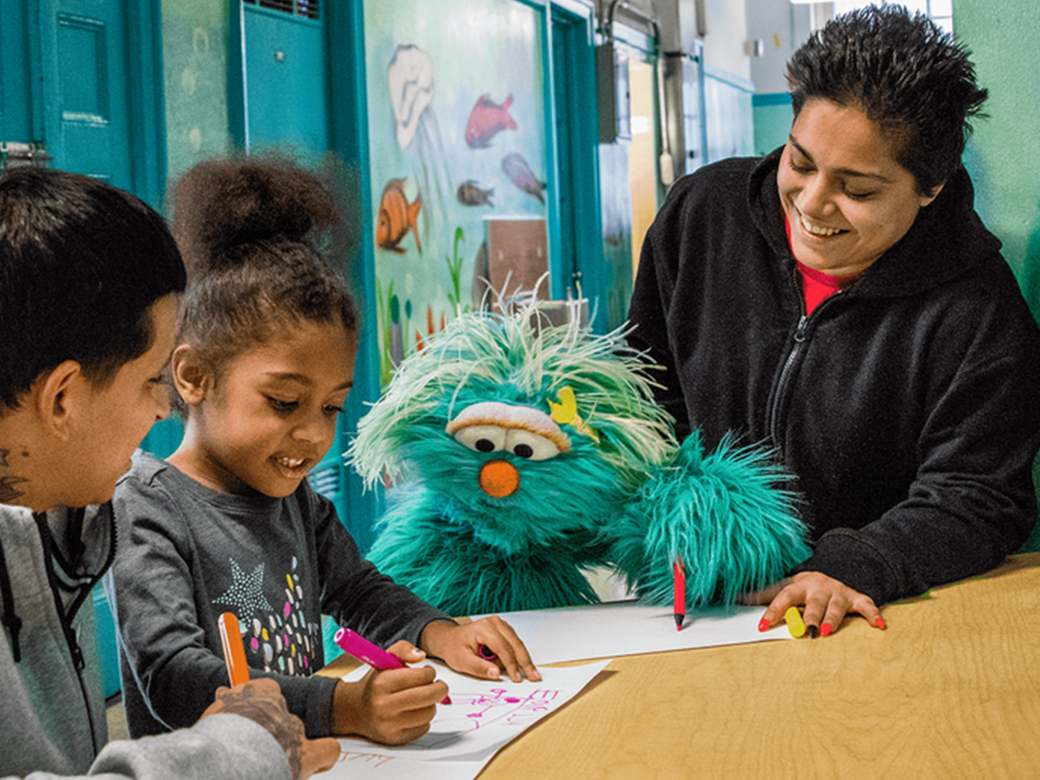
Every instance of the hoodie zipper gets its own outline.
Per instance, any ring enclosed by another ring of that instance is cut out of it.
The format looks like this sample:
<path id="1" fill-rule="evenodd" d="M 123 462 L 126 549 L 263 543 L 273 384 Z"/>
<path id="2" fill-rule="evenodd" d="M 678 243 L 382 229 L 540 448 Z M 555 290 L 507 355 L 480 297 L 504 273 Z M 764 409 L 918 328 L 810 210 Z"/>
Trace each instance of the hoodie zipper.
<path id="1" fill-rule="evenodd" d="M 774 390 L 772 406 L 768 411 L 769 429 L 773 445 L 782 461 L 784 454 L 784 444 L 781 434 L 783 420 L 782 409 L 786 408 L 786 399 L 794 370 L 808 342 L 812 323 L 819 318 L 819 312 L 834 300 L 843 294 L 844 290 L 839 290 L 818 304 L 812 314 L 806 314 L 804 295 L 798 280 L 798 272 L 796 267 L 792 272 L 791 281 L 800 304 L 800 317 L 792 337 L 792 345 L 786 356 Z"/>

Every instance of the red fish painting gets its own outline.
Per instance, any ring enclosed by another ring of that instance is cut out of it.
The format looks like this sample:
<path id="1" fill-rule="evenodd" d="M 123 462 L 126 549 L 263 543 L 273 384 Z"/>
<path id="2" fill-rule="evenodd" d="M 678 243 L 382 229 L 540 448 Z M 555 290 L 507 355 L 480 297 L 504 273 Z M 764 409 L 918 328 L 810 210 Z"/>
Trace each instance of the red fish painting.
<path id="1" fill-rule="evenodd" d="M 509 110 L 513 102 L 513 98 L 510 94 L 501 105 L 494 103 L 488 94 L 483 94 L 476 102 L 468 120 L 465 135 L 466 144 L 471 148 L 487 148 L 490 144 L 490 140 L 499 132 L 506 129 L 517 130 L 517 124 L 509 114 Z"/>
<path id="2" fill-rule="evenodd" d="M 503 171 L 512 183 L 526 193 L 536 198 L 544 204 L 544 199 L 541 193 L 546 187 L 546 183 L 537 179 L 526 160 L 523 156 L 517 153 L 511 153 L 502 159 L 501 166 Z"/>
<path id="3" fill-rule="evenodd" d="M 413 233 L 418 251 L 422 253 L 416 222 L 421 206 L 421 195 L 417 195 L 414 201 L 409 205 L 404 189 L 405 179 L 391 179 L 385 187 L 380 202 L 376 232 L 376 243 L 381 248 L 403 254 L 406 250 L 399 244 L 409 231 Z"/>

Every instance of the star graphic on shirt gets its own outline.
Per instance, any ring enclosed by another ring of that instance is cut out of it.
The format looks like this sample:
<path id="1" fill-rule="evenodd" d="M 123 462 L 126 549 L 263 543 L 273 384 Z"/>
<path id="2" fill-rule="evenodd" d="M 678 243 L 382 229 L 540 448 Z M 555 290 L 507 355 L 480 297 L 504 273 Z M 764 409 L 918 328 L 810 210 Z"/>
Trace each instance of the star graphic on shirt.
<path id="1" fill-rule="evenodd" d="M 248 575 L 244 573 L 241 567 L 234 559 L 229 558 L 233 580 L 232 586 L 223 594 L 211 603 L 235 607 L 240 619 L 249 619 L 257 609 L 271 611 L 272 608 L 263 593 L 263 584 L 264 564 L 260 563 Z"/>

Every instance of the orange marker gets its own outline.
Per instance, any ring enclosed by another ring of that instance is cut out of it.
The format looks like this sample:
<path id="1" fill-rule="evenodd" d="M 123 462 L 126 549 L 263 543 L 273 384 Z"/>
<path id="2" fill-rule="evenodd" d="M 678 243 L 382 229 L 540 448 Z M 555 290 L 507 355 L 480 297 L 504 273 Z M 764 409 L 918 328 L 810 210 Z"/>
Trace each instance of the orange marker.
<path id="1" fill-rule="evenodd" d="M 240 683 L 248 682 L 250 678 L 238 621 L 234 613 L 224 612 L 218 619 L 219 630 L 230 683 L 232 687 Z"/>
<path id="2" fill-rule="evenodd" d="M 677 631 L 681 631 L 685 615 L 685 601 L 686 597 L 685 590 L 686 579 L 684 566 L 681 560 L 677 558 L 674 564 L 673 610 Z"/>

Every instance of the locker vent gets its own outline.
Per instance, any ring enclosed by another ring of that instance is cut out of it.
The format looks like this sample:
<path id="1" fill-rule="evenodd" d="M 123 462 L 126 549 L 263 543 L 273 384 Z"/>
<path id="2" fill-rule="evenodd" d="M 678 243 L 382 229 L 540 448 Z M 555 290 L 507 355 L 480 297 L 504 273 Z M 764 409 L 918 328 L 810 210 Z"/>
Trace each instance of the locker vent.
<path id="1" fill-rule="evenodd" d="M 320 19 L 320 8 L 321 0 L 243 0 L 244 3 L 274 10 L 309 19 Z"/>
<path id="2" fill-rule="evenodd" d="M 315 491 L 335 502 L 343 490 L 341 475 L 342 469 L 337 465 L 332 465 L 316 470 L 309 475 L 309 479 L 312 487 Z"/>

